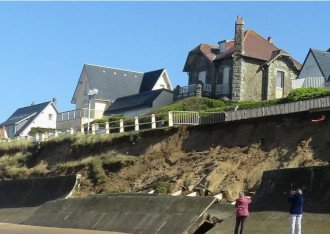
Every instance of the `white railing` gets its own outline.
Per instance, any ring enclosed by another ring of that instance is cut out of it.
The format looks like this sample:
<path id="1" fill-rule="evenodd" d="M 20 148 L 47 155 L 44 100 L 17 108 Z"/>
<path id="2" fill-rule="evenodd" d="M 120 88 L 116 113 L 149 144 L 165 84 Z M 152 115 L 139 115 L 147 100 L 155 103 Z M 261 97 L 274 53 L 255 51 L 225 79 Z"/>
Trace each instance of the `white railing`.
<path id="1" fill-rule="evenodd" d="M 203 91 L 206 92 L 211 93 L 212 89 L 212 85 L 210 84 L 204 84 L 203 87 Z"/>
<path id="2" fill-rule="evenodd" d="M 180 87 L 179 90 L 179 94 L 191 93 L 196 92 L 197 85 L 195 84 L 191 84 L 193 85 L 184 86 Z"/>
<path id="3" fill-rule="evenodd" d="M 217 95 L 222 94 L 229 94 L 229 84 L 218 84 L 220 85 L 216 85 L 216 93 Z"/>
<path id="4" fill-rule="evenodd" d="M 200 120 L 199 114 L 198 112 L 190 111 L 170 111 L 169 114 L 169 126 L 178 125 L 198 125 L 199 123 L 199 118 Z"/>
<path id="5" fill-rule="evenodd" d="M 90 134 L 113 134 L 126 132 L 160 128 L 177 125 L 190 125 L 211 124 L 253 118 L 257 118 L 267 116 L 280 115 L 308 111 L 311 109 L 330 107 L 330 96 L 322 98 L 319 98 L 276 105 L 250 109 L 237 110 L 222 112 L 216 112 L 204 113 L 201 117 L 198 112 L 190 111 L 168 111 L 168 120 L 161 118 L 157 118 L 154 114 L 147 116 L 140 117 L 135 117 L 134 120 L 129 120 L 121 119 L 117 121 L 96 124 L 92 124 Z M 72 128 L 62 131 L 55 131 L 46 133 L 38 134 L 32 137 L 26 137 L 34 141 L 46 141 L 61 136 L 65 136 L 72 135 L 78 131 Z M 87 134 L 87 130 L 84 126 L 77 130 L 83 134 Z"/>
<path id="6" fill-rule="evenodd" d="M 64 112 L 59 113 L 57 116 L 57 121 L 59 122 L 63 121 L 76 120 L 74 119 L 88 118 L 88 108 L 82 108 L 80 109 L 72 110 Z M 91 109 L 90 112 L 90 118 L 92 119 L 101 118 L 103 114 L 103 112 L 104 111 Z"/>

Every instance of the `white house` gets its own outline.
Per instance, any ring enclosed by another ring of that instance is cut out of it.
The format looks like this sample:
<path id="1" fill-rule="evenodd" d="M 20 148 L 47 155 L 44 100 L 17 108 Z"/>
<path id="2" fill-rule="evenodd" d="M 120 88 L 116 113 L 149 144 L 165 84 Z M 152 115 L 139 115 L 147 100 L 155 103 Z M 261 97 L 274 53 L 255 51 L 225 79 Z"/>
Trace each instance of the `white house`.
<path id="1" fill-rule="evenodd" d="M 4 127 L 6 131 L 8 138 L 21 137 L 26 137 L 29 133 L 33 127 L 47 128 L 56 129 L 56 120 L 58 112 L 56 107 L 55 98 L 51 101 L 42 103 L 28 106 L 17 109 L 6 121 L 0 124 L 0 127 Z"/>
<path id="2" fill-rule="evenodd" d="M 76 109 L 71 111 L 64 112 L 59 114 L 57 120 L 57 128 L 62 129 L 67 129 L 71 127 L 78 128 L 80 127 L 88 121 L 88 106 L 89 100 L 88 91 L 92 89 L 97 89 L 98 92 L 91 101 L 91 110 L 90 121 L 102 117 L 105 110 L 118 98 L 126 96 L 133 95 L 160 89 L 173 90 L 169 77 L 165 69 L 161 69 L 147 72 L 138 72 L 115 68 L 88 64 L 84 64 L 83 68 L 74 93 L 72 98 L 71 103 L 76 105 Z"/>
<path id="3" fill-rule="evenodd" d="M 310 49 L 306 57 L 299 74 L 297 79 L 292 81 L 293 88 L 310 87 L 330 88 L 330 48 L 326 51 L 322 51 L 314 49 Z"/>

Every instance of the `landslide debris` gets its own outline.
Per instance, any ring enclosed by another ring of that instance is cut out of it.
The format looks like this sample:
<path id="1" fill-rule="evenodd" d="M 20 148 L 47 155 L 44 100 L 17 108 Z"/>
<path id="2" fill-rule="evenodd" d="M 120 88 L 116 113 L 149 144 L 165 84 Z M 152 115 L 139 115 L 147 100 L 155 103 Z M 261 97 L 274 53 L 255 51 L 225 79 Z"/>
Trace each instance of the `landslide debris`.
<path id="1" fill-rule="evenodd" d="M 216 194 L 222 192 L 229 201 L 235 199 L 240 191 L 255 191 L 260 184 L 263 171 L 273 169 L 325 165 L 329 165 L 330 135 L 326 133 L 330 130 L 330 122 L 312 123 L 306 113 L 292 116 L 279 116 L 272 118 L 256 119 L 211 125 L 205 125 L 193 127 L 182 127 L 111 136 L 76 136 L 43 143 L 37 148 L 30 145 L 26 146 L 20 146 L 20 150 L 12 149 L 8 145 L 0 144 L 0 158 L 1 178 L 7 179 L 40 176 L 47 176 L 79 173 L 83 176 L 81 188 L 74 196 L 84 196 L 95 193 L 108 192 L 146 192 L 152 190 L 161 193 L 172 193 L 182 189 L 183 195 L 195 190 L 202 195 L 206 193 Z"/>

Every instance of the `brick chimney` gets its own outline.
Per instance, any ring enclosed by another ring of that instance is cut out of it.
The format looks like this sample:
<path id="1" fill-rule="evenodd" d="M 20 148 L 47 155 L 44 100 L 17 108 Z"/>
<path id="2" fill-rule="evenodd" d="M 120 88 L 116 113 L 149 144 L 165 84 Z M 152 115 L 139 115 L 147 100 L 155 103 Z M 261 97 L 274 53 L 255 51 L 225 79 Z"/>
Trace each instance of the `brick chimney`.
<path id="1" fill-rule="evenodd" d="M 234 44 L 235 42 L 236 53 L 241 55 L 244 54 L 244 40 L 243 42 L 244 34 L 244 27 L 245 23 L 243 18 L 239 16 L 237 16 L 237 19 L 235 23 L 235 39 Z"/>

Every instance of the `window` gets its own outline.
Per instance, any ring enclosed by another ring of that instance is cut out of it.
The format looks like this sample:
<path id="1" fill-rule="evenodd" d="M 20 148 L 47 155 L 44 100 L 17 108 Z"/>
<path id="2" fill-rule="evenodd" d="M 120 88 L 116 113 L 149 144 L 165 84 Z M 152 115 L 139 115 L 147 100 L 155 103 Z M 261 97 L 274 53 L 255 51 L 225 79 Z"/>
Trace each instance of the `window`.
<path id="1" fill-rule="evenodd" d="M 221 67 L 219 70 L 219 74 L 217 80 L 217 84 L 228 84 L 229 82 L 230 71 L 230 67 L 228 66 L 224 67 Z"/>
<path id="2" fill-rule="evenodd" d="M 228 84 L 229 82 L 229 77 L 230 67 L 224 67 L 223 72 L 223 84 Z"/>
<path id="3" fill-rule="evenodd" d="M 49 114 L 48 117 L 49 120 L 52 120 L 53 118 L 53 114 Z"/>
<path id="4" fill-rule="evenodd" d="M 284 87 L 284 72 L 282 71 L 277 71 L 276 87 L 277 88 L 283 89 Z"/>
<path id="5" fill-rule="evenodd" d="M 198 73 L 198 80 L 202 82 L 204 85 L 206 82 L 206 71 L 202 71 Z"/>

